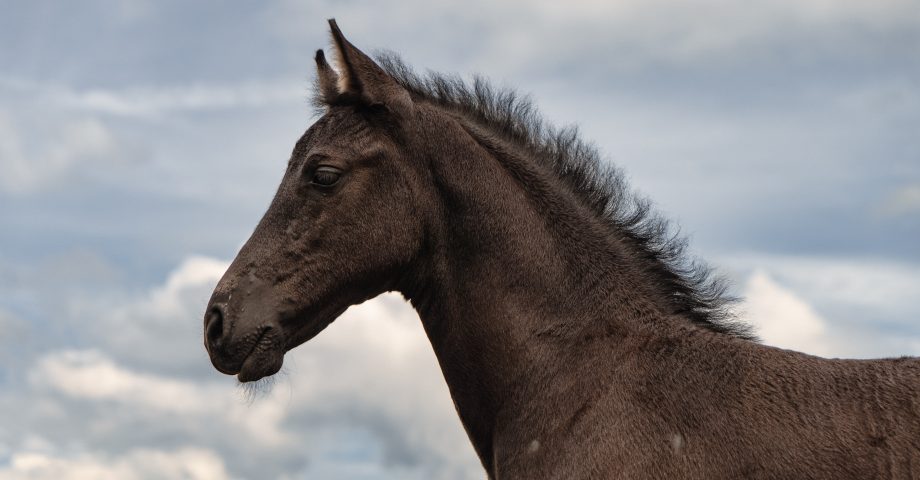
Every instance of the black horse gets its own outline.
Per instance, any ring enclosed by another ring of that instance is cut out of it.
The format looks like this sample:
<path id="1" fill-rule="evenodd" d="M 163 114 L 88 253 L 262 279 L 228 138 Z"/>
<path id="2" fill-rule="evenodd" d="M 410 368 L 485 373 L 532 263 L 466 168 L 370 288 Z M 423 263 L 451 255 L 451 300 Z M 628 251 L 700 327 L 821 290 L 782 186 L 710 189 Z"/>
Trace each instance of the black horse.
<path id="1" fill-rule="evenodd" d="M 725 313 L 722 289 L 704 267 L 690 265 L 682 258 L 680 242 L 667 237 L 665 225 L 626 189 L 616 171 L 603 167 L 595 152 L 570 131 L 545 128 L 529 104 L 477 80 L 470 86 L 452 77 L 434 75 L 421 79 L 392 57 L 376 63 L 349 43 L 331 21 L 339 73 L 317 51 L 317 100 L 326 112 L 298 141 L 272 205 L 215 290 L 205 316 L 205 342 L 215 368 L 246 383 L 278 372 L 286 352 L 315 336 L 348 307 L 390 290 L 400 291 L 418 310 L 465 428 L 490 478 L 694 478 L 835 479 L 920 478 L 920 360 L 908 358 L 864 361 L 826 359 L 760 345 Z"/>

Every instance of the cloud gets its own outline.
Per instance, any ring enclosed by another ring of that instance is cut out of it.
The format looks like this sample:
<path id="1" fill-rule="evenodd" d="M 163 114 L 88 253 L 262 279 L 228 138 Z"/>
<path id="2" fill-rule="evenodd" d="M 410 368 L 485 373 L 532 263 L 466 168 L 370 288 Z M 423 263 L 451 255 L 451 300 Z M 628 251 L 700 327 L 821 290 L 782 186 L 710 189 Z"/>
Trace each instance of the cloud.
<path id="1" fill-rule="evenodd" d="M 151 408 L 169 413 L 188 414 L 201 414 L 208 408 L 209 400 L 207 392 L 187 382 L 152 375 L 133 372 L 119 366 L 108 357 L 96 350 L 70 350 L 51 353 L 41 358 L 32 371 L 30 376 L 33 383 L 51 388 L 70 397 L 101 401 L 107 400 L 136 405 L 141 408 Z"/>
<path id="2" fill-rule="evenodd" d="M 288 353 L 284 369 L 270 390 L 249 399 L 232 378 L 213 370 L 201 344 L 201 314 L 211 289 L 229 262 L 194 255 L 181 262 L 162 283 L 139 295 L 114 303 L 110 298 L 93 307 L 91 297 L 77 304 L 68 321 L 77 328 L 99 322 L 100 328 L 90 328 L 81 342 L 85 347 L 50 350 L 25 363 L 22 370 L 8 372 L 17 388 L 0 393 L 0 410 L 24 410 L 26 414 L 6 422 L 0 434 L 0 447 L 6 446 L 16 475 L 51 476 L 62 469 L 83 469 L 101 475 L 131 471 L 135 450 L 174 452 L 186 448 L 206 448 L 222 459 L 229 476 L 275 478 L 303 475 L 326 478 L 468 478 L 483 474 L 457 416 L 436 360 L 415 312 L 397 295 L 391 293 L 352 308 L 318 337 Z M 45 470 L 21 470 L 29 465 L 45 465 Z M 45 439 L 37 440 L 31 432 L 41 432 Z"/>
<path id="3" fill-rule="evenodd" d="M 6 310 L 0 306 L 0 384 L 2 384 L 5 369 L 13 370 L 24 367 L 24 361 L 37 341 L 32 326 L 23 319 Z"/>
<path id="4" fill-rule="evenodd" d="M 765 272 L 758 270 L 748 279 L 744 294 L 745 301 L 742 307 L 746 314 L 746 319 L 757 329 L 757 333 L 766 344 L 827 357 L 832 351 L 827 344 L 826 332 L 828 323 L 816 313 L 813 308 L 791 291 L 778 284 Z"/>
<path id="5" fill-rule="evenodd" d="M 306 427 L 317 420 L 325 424 L 356 425 L 367 430 L 383 446 L 381 462 L 396 467 L 410 467 L 431 476 L 443 478 L 464 478 L 481 475 L 481 469 L 462 430 L 436 359 L 415 312 L 397 294 L 387 294 L 372 301 L 353 307 L 317 338 L 289 353 L 286 380 L 293 389 L 292 402 L 305 407 L 292 415 L 292 420 Z"/>
<path id="6" fill-rule="evenodd" d="M 78 168 L 86 168 L 95 164 L 118 162 L 118 147 L 115 138 L 109 129 L 97 119 L 88 117 L 67 120 L 56 124 L 44 125 L 46 138 L 43 138 L 41 144 L 27 149 L 23 141 L 23 133 L 18 129 L 13 117 L 0 109 L 0 192 L 19 194 L 34 191 L 61 180 Z"/>
<path id="7" fill-rule="evenodd" d="M 293 81 L 280 80 L 264 82 L 251 82 L 234 85 L 196 85 L 172 87 L 136 87 L 119 91 L 96 89 L 84 91 L 58 91 L 58 99 L 63 105 L 92 111 L 125 116 L 149 116 L 160 115 L 176 111 L 212 110 L 245 107 L 262 107 L 272 105 L 282 105 L 303 102 L 307 95 L 309 86 L 306 81 Z"/>
<path id="8" fill-rule="evenodd" d="M 210 367 L 203 346 L 202 320 L 205 305 L 214 287 L 230 263 L 203 256 L 191 256 L 183 260 L 161 285 L 156 286 L 141 296 L 125 300 L 101 302 L 85 297 L 74 299 L 70 308 L 75 323 L 86 325 L 96 344 L 131 365 L 173 374 L 209 371 Z M 167 355 L 159 346 L 169 346 Z"/>
<path id="9" fill-rule="evenodd" d="M 155 10 L 153 1 L 148 0 L 116 0 L 113 5 L 110 1 L 109 7 L 112 7 L 110 11 L 116 19 L 124 24 L 136 24 L 143 20 L 147 19 L 154 14 Z"/>
<path id="10" fill-rule="evenodd" d="M 28 94 L 37 100 L 53 107 L 60 107 L 97 114 L 142 118 L 159 117 L 169 114 L 248 107 L 261 107 L 304 103 L 309 91 L 310 85 L 306 79 L 261 79 L 229 84 L 213 84 L 197 83 L 186 85 L 141 85 L 119 88 L 91 88 L 79 89 L 66 85 L 27 81 L 9 77 L 0 77 L 0 86 L 15 92 Z"/>
<path id="11" fill-rule="evenodd" d="M 821 305 L 822 310 L 828 309 L 838 313 L 851 312 L 858 314 L 874 314 L 866 318 L 866 323 L 882 318 L 890 325 L 913 326 L 920 315 L 920 307 L 913 297 L 920 289 L 920 266 L 909 262 L 866 258 L 845 258 L 781 255 L 753 255 L 742 261 L 752 264 L 760 265 L 776 278 L 813 304 Z"/>
<path id="12" fill-rule="evenodd" d="M 881 207 L 881 212 L 886 215 L 895 216 L 901 216 L 912 215 L 920 213 L 920 184 L 913 184 L 898 188 L 890 194 Z"/>
<path id="13" fill-rule="evenodd" d="M 64 457 L 58 457 L 51 454 L 38 452 L 22 452 L 12 455 L 7 466 L 0 467 L 0 477 L 9 480 L 128 480 L 161 479 L 218 480 L 230 478 L 220 457 L 213 451 L 201 448 L 189 447 L 170 451 L 150 449 L 137 449 L 120 456 L 112 456 L 100 453 L 86 453 Z"/>
<path id="14" fill-rule="evenodd" d="M 880 259 L 824 257 L 792 255 L 747 254 L 721 257 L 721 263 L 734 268 L 736 278 L 746 278 L 742 294 L 747 298 L 742 307 L 743 317 L 758 326 L 766 343 L 826 356 L 861 358 L 885 357 L 920 354 L 920 334 L 916 329 L 920 308 L 914 297 L 920 289 L 920 268 L 908 262 L 894 262 Z"/>
<path id="15" fill-rule="evenodd" d="M 257 404 L 248 406 L 240 402 L 230 385 L 214 382 L 200 383 L 130 370 L 119 365 L 108 356 L 96 350 L 70 350 L 49 353 L 38 360 L 29 375 L 30 382 L 39 389 L 50 390 L 69 398 L 95 402 L 99 405 L 115 404 L 142 412 L 151 419 L 179 416 L 211 417 L 210 422 L 223 422 L 228 427 L 244 432 L 250 441 L 257 442 L 265 448 L 275 447 L 292 440 L 281 428 L 280 424 L 286 399 L 279 395 L 269 395 Z"/>
<path id="16" fill-rule="evenodd" d="M 333 10 L 328 2 L 310 3 L 282 0 L 266 14 L 273 29 L 297 40 L 323 38 L 324 26 L 304 26 L 303 19 L 335 15 L 345 32 L 363 48 L 383 47 L 396 48 L 395 44 L 413 45 L 413 50 L 425 53 L 427 67 L 446 51 L 452 51 L 451 62 L 475 60 L 480 69 L 483 64 L 501 67 L 503 71 L 524 70 L 573 59 L 583 70 L 601 62 L 609 70 L 621 72 L 666 64 L 684 65 L 723 59 L 745 60 L 740 55 L 764 55 L 772 46 L 795 47 L 800 55 L 811 49 L 824 50 L 824 42 L 815 42 L 804 47 L 798 42 L 806 37 L 834 37 L 840 42 L 870 34 L 875 36 L 910 30 L 920 25 L 920 6 L 908 0 L 887 0 L 878 2 L 809 0 L 803 1 L 785 0 L 745 4 L 723 0 L 707 0 L 689 3 L 658 0 L 639 2 L 588 1 L 571 4 L 547 0 L 467 3 L 424 2 L 405 2 L 394 8 L 372 9 L 362 4 L 336 4 Z M 456 52 L 449 34 L 441 27 L 449 18 L 452 25 L 461 25 L 475 33 L 464 40 L 464 52 Z M 429 39 L 431 46 L 418 45 L 419 37 Z M 853 48 L 873 48 L 857 41 Z"/>
<path id="17" fill-rule="evenodd" d="M 1 308 L 0 309 L 0 344 L 12 343 L 14 341 L 22 337 L 28 330 L 28 325 L 23 321 L 11 313 Z"/>

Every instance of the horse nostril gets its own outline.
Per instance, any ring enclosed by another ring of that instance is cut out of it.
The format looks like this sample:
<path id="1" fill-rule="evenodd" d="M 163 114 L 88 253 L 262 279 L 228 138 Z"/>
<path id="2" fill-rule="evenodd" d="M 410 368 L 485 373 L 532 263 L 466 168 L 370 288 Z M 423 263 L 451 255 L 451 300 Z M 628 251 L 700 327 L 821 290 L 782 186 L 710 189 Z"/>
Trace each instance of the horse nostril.
<path id="1" fill-rule="evenodd" d="M 223 334 L 223 323 L 224 321 L 221 309 L 217 305 L 209 311 L 206 323 L 206 336 L 208 345 L 214 347 L 218 347 Z"/>

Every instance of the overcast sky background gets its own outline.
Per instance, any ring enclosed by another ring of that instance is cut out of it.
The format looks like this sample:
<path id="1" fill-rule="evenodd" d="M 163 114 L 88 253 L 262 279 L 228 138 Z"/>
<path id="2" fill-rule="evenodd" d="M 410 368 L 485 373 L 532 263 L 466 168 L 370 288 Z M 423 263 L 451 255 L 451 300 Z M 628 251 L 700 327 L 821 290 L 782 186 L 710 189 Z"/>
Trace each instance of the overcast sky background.
<path id="1" fill-rule="evenodd" d="M 418 69 L 482 74 L 531 94 L 553 124 L 575 124 L 691 237 L 693 250 L 732 279 L 747 315 L 768 343 L 828 356 L 864 357 L 920 354 L 920 1 L 783 0 L 770 2 L 561 1 L 407 1 L 395 4 L 355 1 L 198 2 L 137 0 L 80 2 L 0 1 L 0 479 L 269 478 L 483 478 L 416 316 L 395 294 L 352 309 L 317 338 L 289 354 L 273 389 L 249 401 L 230 378 L 213 370 L 201 345 L 201 315 L 212 288 L 269 203 L 296 138 L 315 120 L 307 101 L 315 49 L 328 46 L 326 18 L 335 17 L 351 41 L 366 51 L 393 50 Z"/>

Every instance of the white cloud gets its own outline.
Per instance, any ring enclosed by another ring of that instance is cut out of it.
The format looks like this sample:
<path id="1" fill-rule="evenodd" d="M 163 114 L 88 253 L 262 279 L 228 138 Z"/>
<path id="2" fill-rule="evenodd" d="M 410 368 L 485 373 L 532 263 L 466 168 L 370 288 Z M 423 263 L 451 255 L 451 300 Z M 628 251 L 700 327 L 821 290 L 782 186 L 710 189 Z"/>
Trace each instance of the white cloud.
<path id="1" fill-rule="evenodd" d="M 436 359 L 416 313 L 397 294 L 388 294 L 350 309 L 321 335 L 288 354 L 287 382 L 291 385 L 293 403 L 304 406 L 298 410 L 309 418 L 325 418 L 324 422 L 350 424 L 349 417 L 360 421 L 383 443 L 383 456 L 396 463 L 418 463 L 419 468 L 442 477 L 454 470 L 462 479 L 481 474 L 481 469 L 458 419 Z"/>
<path id="2" fill-rule="evenodd" d="M 213 370 L 201 344 L 201 315 L 210 290 L 227 267 L 227 262 L 204 257 L 191 257 L 182 262 L 159 287 L 117 306 L 106 302 L 93 308 L 84 302 L 75 323 L 100 323 L 87 340 L 88 348 L 51 351 L 37 358 L 28 368 L 25 397 L 0 396 L 0 406 L 17 408 L 15 401 L 28 402 L 29 417 L 10 425 L 0 438 L 17 458 L 37 458 L 55 468 L 76 468 L 87 462 L 57 453 L 64 445 L 76 445 L 84 451 L 99 452 L 88 465 L 105 469 L 116 469 L 123 448 L 176 449 L 174 439 L 213 450 L 224 458 L 230 475 L 248 477 L 261 468 L 269 478 L 300 475 L 347 478 L 358 473 L 368 476 L 402 478 L 470 478 L 483 473 L 457 417 L 436 360 L 416 314 L 398 295 L 389 294 L 352 308 L 315 339 L 287 354 L 284 368 L 271 390 L 248 402 L 233 379 Z M 49 439 L 40 450 L 29 432 L 36 429 Z"/>
<path id="3" fill-rule="evenodd" d="M 864 358 L 920 354 L 920 333 L 916 328 L 920 307 L 915 297 L 920 288 L 920 267 L 910 263 L 871 259 L 749 254 L 723 257 L 721 263 L 734 267 L 737 276 L 747 279 L 743 292 L 747 299 L 742 308 L 748 319 L 762 329 L 761 334 L 768 343 L 826 356 Z"/>
<path id="4" fill-rule="evenodd" d="M 101 163 L 116 162 L 117 144 L 113 135 L 108 128 L 95 118 L 87 117 L 63 121 L 59 123 L 51 122 L 45 125 L 41 143 L 31 151 L 24 146 L 23 134 L 12 117 L 0 109 L 0 191 L 16 194 L 33 191 L 64 178 L 78 168 L 85 168 Z"/>
<path id="5" fill-rule="evenodd" d="M 914 325 L 920 313 L 920 305 L 916 301 L 916 293 L 920 291 L 920 266 L 911 263 L 877 259 L 806 257 L 802 256 L 761 255 L 748 257 L 743 262 L 763 268 L 812 304 L 820 304 L 823 309 L 835 306 L 842 311 L 855 311 L 859 313 L 874 313 L 892 324 Z"/>
<path id="6" fill-rule="evenodd" d="M 176 270 L 170 273 L 165 284 L 154 289 L 141 305 L 132 308 L 136 310 L 148 310 L 156 312 L 158 316 L 175 318 L 187 313 L 188 304 L 182 300 L 187 290 L 202 287 L 213 288 L 229 266 L 229 262 L 202 256 L 190 256 L 183 261 Z"/>
<path id="7" fill-rule="evenodd" d="M 185 371 L 198 365 L 204 366 L 208 362 L 203 345 L 202 320 L 205 307 L 211 292 L 228 266 L 228 262 L 200 256 L 189 256 L 168 277 L 164 283 L 153 288 L 144 295 L 115 303 L 99 302 L 91 298 L 82 297 L 75 299 L 71 309 L 75 315 L 75 321 L 87 325 L 98 343 L 108 351 L 139 366 L 149 367 L 160 367 L 174 373 Z M 161 349 L 168 345 L 168 355 Z"/>
<path id="8" fill-rule="evenodd" d="M 291 440 L 280 424 L 287 400 L 280 391 L 269 395 L 257 404 L 249 405 L 240 402 L 231 385 L 215 382 L 200 383 L 130 370 L 119 365 L 107 355 L 95 350 L 71 350 L 50 353 L 39 359 L 30 373 L 30 382 L 39 389 L 51 390 L 71 398 L 97 402 L 101 404 L 116 403 L 144 413 L 151 419 L 164 419 L 176 416 L 209 417 L 210 422 L 222 423 L 234 430 L 238 430 L 266 448 L 275 447 Z"/>
<path id="9" fill-rule="evenodd" d="M 778 284 L 766 273 L 758 270 L 749 277 L 745 290 L 745 302 L 742 307 L 747 315 L 746 319 L 757 329 L 757 333 L 766 344 L 783 348 L 796 350 L 815 355 L 828 356 L 832 352 L 827 343 L 827 322 L 816 313 L 813 308 L 791 291 Z"/>
<path id="10" fill-rule="evenodd" d="M 9 480 L 126 480 L 161 479 L 218 480 L 230 478 L 222 461 L 216 453 L 208 449 L 189 447 L 170 451 L 163 451 L 152 449 L 137 449 L 120 456 L 114 456 L 98 453 L 86 453 L 69 456 L 37 452 L 21 452 L 13 454 L 8 465 L 0 468 L 0 477 Z"/>
<path id="11" fill-rule="evenodd" d="M 130 371 L 118 365 L 110 358 L 96 350 L 68 350 L 51 353 L 41 358 L 31 373 L 32 382 L 41 386 L 47 386 L 71 397 L 92 400 L 111 400 L 132 404 L 142 408 L 153 408 L 167 413 L 188 414 L 202 414 L 208 409 L 210 392 L 205 389 L 183 381 Z"/>
<path id="12" fill-rule="evenodd" d="M 27 81 L 8 77 L 0 77 L 0 86 L 15 92 L 24 93 L 53 107 L 62 107 L 91 113 L 133 117 L 153 117 L 179 112 L 223 109 L 245 107 L 260 107 L 304 103 L 309 92 L 310 84 L 307 79 L 275 79 L 255 80 L 229 84 L 213 84 L 199 83 L 184 85 L 140 85 L 116 89 L 106 88 L 92 88 L 78 89 L 67 85 Z"/>
<path id="13" fill-rule="evenodd" d="M 110 90 L 96 89 L 84 91 L 58 91 L 59 99 L 65 106 L 76 107 L 98 112 L 130 116 L 151 116 L 177 111 L 187 111 L 244 107 L 255 107 L 303 102 L 308 92 L 308 85 L 306 81 L 281 81 L 270 82 L 252 82 L 235 85 L 195 85 L 171 87 L 138 87 L 122 90 Z"/>

